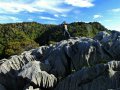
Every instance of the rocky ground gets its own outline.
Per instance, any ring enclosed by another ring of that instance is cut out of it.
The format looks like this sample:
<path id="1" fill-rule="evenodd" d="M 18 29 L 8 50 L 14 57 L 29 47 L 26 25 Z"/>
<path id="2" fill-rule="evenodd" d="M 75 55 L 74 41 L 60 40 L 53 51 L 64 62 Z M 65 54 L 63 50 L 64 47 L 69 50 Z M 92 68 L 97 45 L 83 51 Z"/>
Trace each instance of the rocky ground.
<path id="1" fill-rule="evenodd" d="M 42 46 L 36 49 L 31 49 L 33 50 L 23 52 L 21 55 L 16 55 L 12 56 L 8 59 L 4 59 L 0 60 L 0 90 L 120 90 L 120 59 L 120 32 L 114 31 L 112 31 L 108 33 L 104 31 L 105 32 L 99 32 L 93 39 L 84 37 L 73 37 L 67 40 L 64 40 L 54 45 L 46 46 Z"/>

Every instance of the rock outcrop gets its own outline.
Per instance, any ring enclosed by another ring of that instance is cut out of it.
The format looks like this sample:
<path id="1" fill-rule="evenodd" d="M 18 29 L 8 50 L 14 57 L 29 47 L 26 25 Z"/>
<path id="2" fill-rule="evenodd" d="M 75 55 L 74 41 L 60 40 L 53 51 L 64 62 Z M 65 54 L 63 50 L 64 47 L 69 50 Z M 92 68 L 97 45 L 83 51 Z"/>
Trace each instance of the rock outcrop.
<path id="1" fill-rule="evenodd" d="M 109 90 L 113 89 L 112 90 L 120 88 L 120 80 L 119 82 L 120 75 L 119 77 L 120 73 L 119 71 L 120 69 L 120 61 L 112 61 L 110 62 L 106 63 L 108 64 L 98 64 L 92 67 L 82 68 L 82 69 L 78 71 L 73 74 L 70 75 L 63 80 L 60 81 L 57 86 L 54 90 Z"/>
<path id="2" fill-rule="evenodd" d="M 42 46 L 36 49 L 31 49 L 33 50 L 23 52 L 21 55 L 16 55 L 12 56 L 8 59 L 4 59 L 0 60 L 0 86 L 1 90 L 54 90 L 119 90 L 120 86 L 120 37 L 120 33 L 116 31 L 106 32 L 105 31 L 97 34 L 93 39 L 89 38 L 81 37 L 73 37 L 67 40 L 64 40 L 54 45 L 46 46 Z"/>

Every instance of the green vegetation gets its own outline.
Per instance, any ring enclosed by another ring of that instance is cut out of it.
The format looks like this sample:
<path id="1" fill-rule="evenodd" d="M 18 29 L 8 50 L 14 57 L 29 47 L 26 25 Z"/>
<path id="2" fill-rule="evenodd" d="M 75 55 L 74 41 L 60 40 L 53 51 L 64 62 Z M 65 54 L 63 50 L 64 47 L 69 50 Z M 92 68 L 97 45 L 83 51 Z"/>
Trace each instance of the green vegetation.
<path id="1" fill-rule="evenodd" d="M 21 23 L 16 23 L 4 24 L 0 24 L 0 58 L 6 58 L 10 56 L 11 55 L 19 54 L 24 51 L 27 50 L 38 47 L 40 45 L 56 44 L 54 43 L 59 41 L 65 39 L 64 35 L 63 34 L 64 30 L 62 25 L 50 25 L 42 24 L 34 22 L 25 22 Z M 100 31 L 108 30 L 106 28 L 99 23 L 97 22 L 83 23 L 85 22 L 73 22 L 75 23 L 68 24 L 68 28 L 70 33 L 72 37 L 77 36 L 93 37 L 94 35 Z"/>

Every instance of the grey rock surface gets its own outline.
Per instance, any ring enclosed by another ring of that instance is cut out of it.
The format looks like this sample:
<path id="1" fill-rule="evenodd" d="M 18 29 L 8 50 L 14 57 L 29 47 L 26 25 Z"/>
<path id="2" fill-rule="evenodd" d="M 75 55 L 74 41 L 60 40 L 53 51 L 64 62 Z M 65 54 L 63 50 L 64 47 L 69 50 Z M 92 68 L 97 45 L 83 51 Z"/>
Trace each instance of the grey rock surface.
<path id="1" fill-rule="evenodd" d="M 98 39 L 100 43 L 101 43 L 103 48 L 107 54 L 112 58 L 110 59 L 120 60 L 120 51 L 119 53 L 120 49 L 120 32 L 115 31 L 111 31 L 108 35 L 105 35 L 107 36 L 101 39 L 95 38 Z M 104 35 L 104 34 L 103 33 L 103 35 Z M 103 36 L 102 35 L 102 37 L 103 37 Z"/>
<path id="2" fill-rule="evenodd" d="M 0 84 L 0 90 L 6 90 L 4 86 Z"/>
<path id="3" fill-rule="evenodd" d="M 33 49 L 29 51 L 25 51 L 20 55 L 16 55 L 12 56 L 8 59 L 4 59 L 0 60 L 0 84 L 4 86 L 7 90 L 119 90 L 120 86 L 120 51 L 120 33 L 116 31 L 107 32 L 103 31 L 103 32 L 98 33 L 93 39 L 84 37 L 73 37 L 67 40 L 65 40 L 61 41 L 54 45 L 48 46 L 42 46 L 36 49 Z"/>
<path id="4" fill-rule="evenodd" d="M 28 80 L 27 84 L 34 83 L 36 86 L 37 84 L 39 88 L 42 84 L 43 89 L 44 88 L 49 88 L 53 87 L 56 83 L 57 82 L 57 78 L 52 74 L 49 74 L 45 71 L 48 71 L 49 67 L 48 69 L 48 65 L 47 67 L 46 65 L 41 63 L 37 61 L 33 61 L 31 62 L 30 62 L 23 67 L 21 71 L 18 75 L 18 77 L 22 77 L 24 79 Z"/>
<path id="5" fill-rule="evenodd" d="M 120 75 L 119 77 L 120 73 L 120 61 L 110 61 L 112 62 L 108 62 L 107 64 L 98 64 L 92 67 L 83 68 L 80 70 L 70 75 L 63 80 L 60 81 L 57 86 L 54 90 L 108 90 L 110 89 L 115 90 L 113 89 L 117 90 L 115 89 L 120 88 L 120 80 L 119 82 Z"/>

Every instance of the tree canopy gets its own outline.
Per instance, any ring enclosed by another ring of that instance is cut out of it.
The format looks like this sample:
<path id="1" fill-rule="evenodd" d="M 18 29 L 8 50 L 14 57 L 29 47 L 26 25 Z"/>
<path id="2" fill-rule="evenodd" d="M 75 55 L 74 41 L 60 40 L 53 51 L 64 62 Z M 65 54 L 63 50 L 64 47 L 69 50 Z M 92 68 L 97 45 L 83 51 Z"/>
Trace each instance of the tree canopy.
<path id="1" fill-rule="evenodd" d="M 53 45 L 55 42 L 59 42 L 61 40 L 65 39 L 63 32 L 64 30 L 62 29 L 64 29 L 62 24 L 58 25 L 46 24 L 42 24 L 35 22 L 24 22 L 22 23 L 14 23 L 4 24 L 0 24 L 0 58 L 4 58 L 8 57 L 12 55 L 19 54 L 24 51 L 26 50 L 30 50 L 30 49 L 38 47 L 40 45 L 47 45 L 52 43 Z M 97 22 L 92 22 L 88 23 L 82 22 L 74 22 L 66 25 L 68 25 L 68 31 L 69 31 L 71 36 L 73 37 L 82 36 L 91 37 L 96 36 L 94 35 L 100 31 L 105 31 L 107 30 L 104 26 Z"/>

